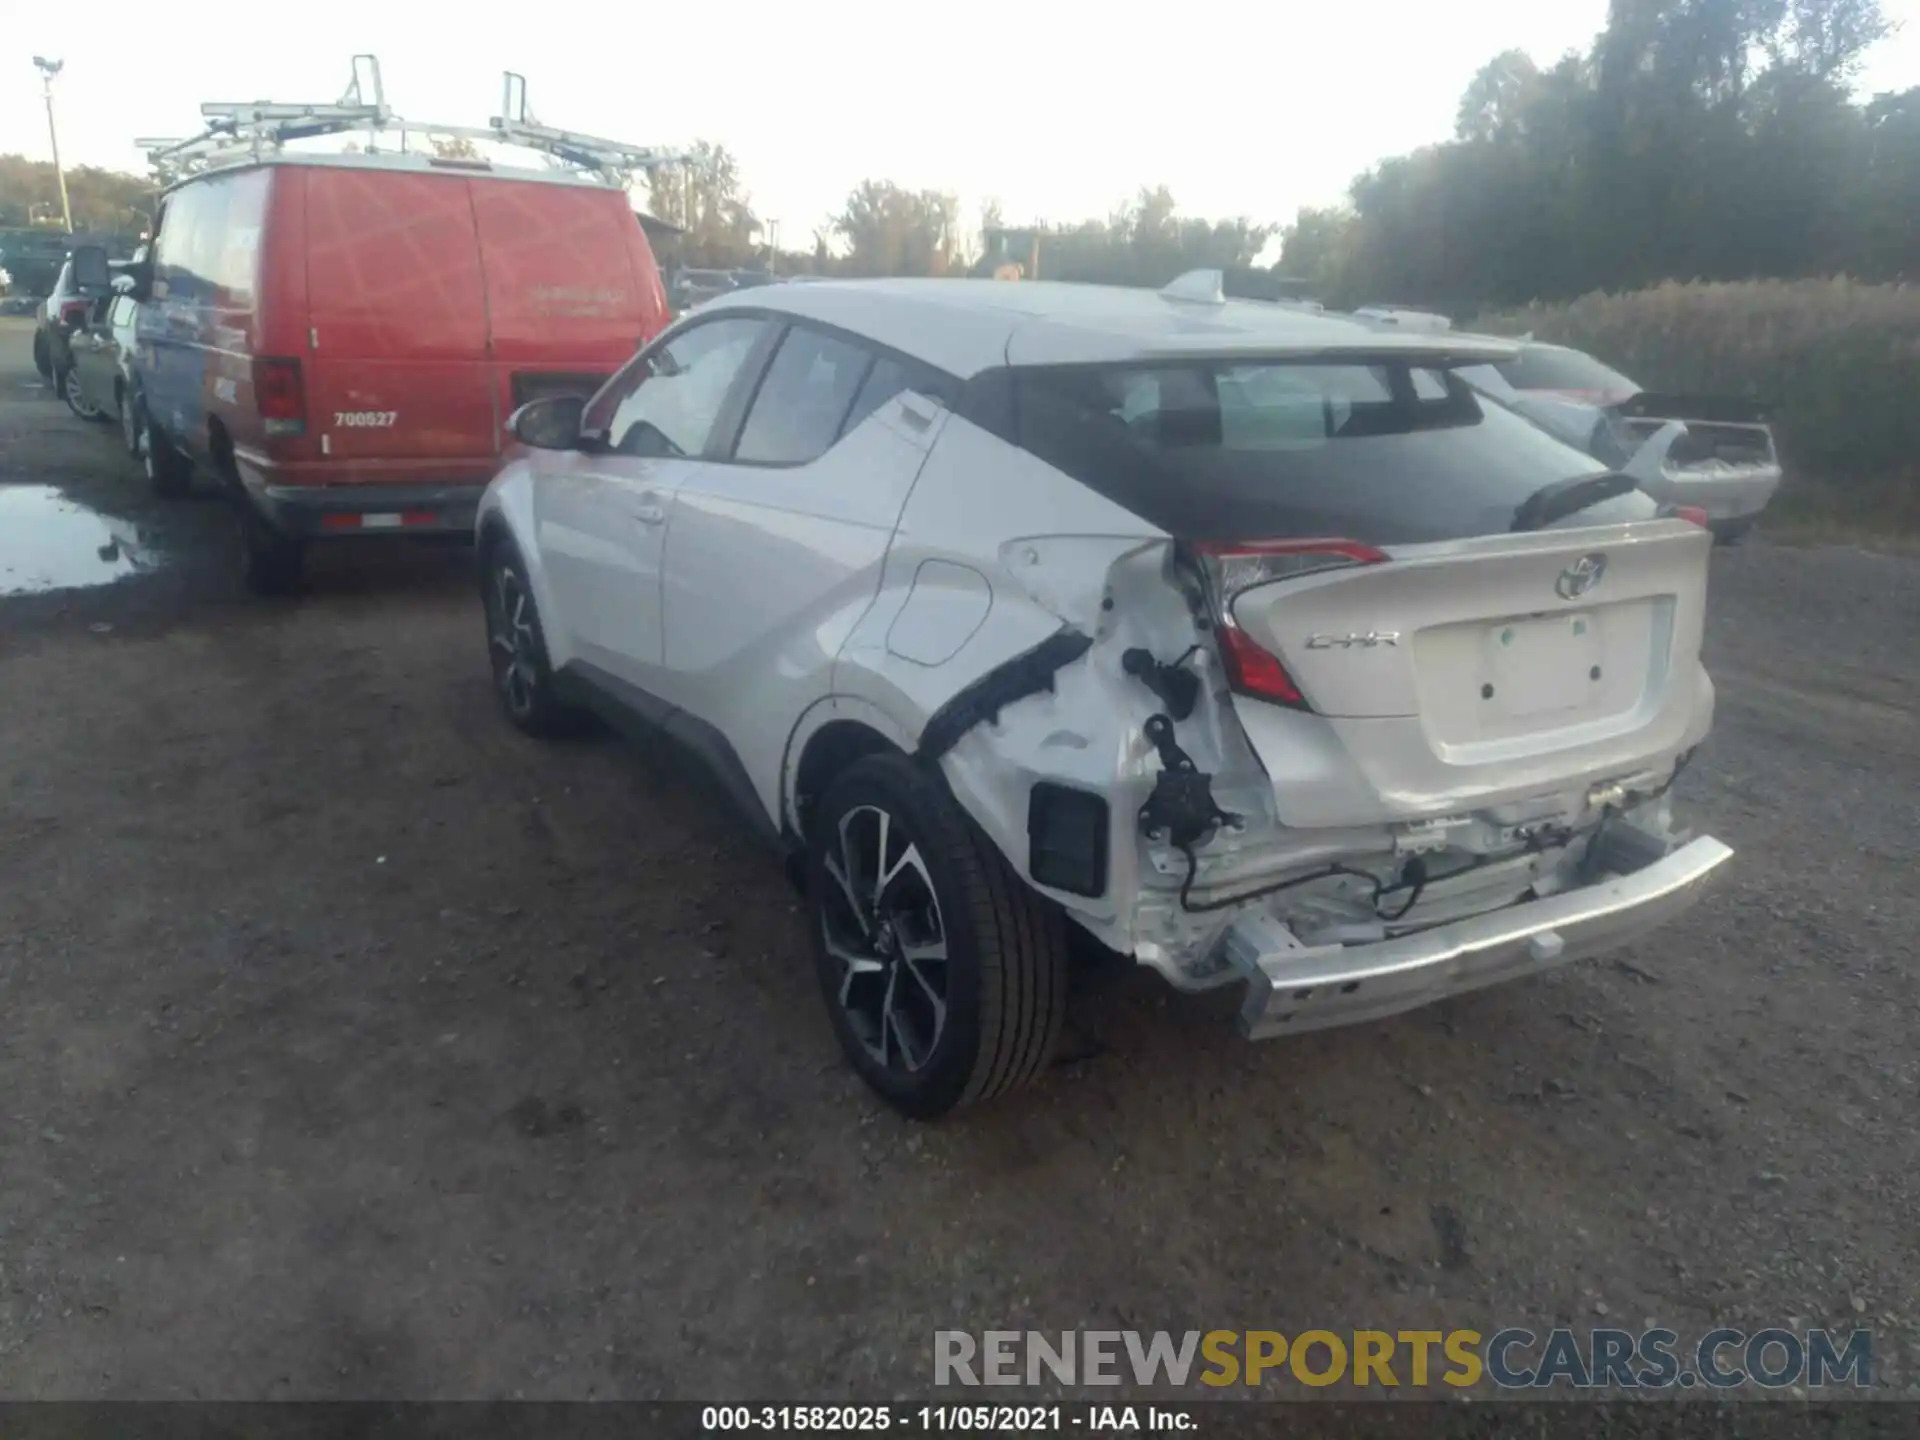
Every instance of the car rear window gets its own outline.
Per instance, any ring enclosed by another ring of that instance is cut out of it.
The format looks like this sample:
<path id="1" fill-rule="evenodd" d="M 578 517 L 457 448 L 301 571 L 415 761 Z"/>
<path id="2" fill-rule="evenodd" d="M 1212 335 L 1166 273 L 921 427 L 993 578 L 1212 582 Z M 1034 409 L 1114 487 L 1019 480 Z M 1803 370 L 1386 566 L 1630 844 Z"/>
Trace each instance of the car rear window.
<path id="1" fill-rule="evenodd" d="M 1527 346 L 1514 360 L 1499 362 L 1495 367 L 1505 380 L 1517 390 L 1545 390 L 1634 394 L 1642 388 L 1623 375 L 1589 356 L 1579 352 L 1551 347 Z"/>
<path id="2" fill-rule="evenodd" d="M 1015 370 L 1010 421 L 1017 444 L 1177 537 L 1192 539 L 1343 537 L 1376 544 L 1419 543 L 1506 532 L 1522 502 L 1545 485 L 1605 468 L 1498 405 L 1481 405 L 1467 384 L 1447 370 L 1388 359 L 1376 361 L 1222 361 L 1156 365 L 1041 367 Z M 1633 492 L 1580 512 L 1563 523 L 1596 524 L 1652 516 L 1655 507 L 1645 496 Z"/>

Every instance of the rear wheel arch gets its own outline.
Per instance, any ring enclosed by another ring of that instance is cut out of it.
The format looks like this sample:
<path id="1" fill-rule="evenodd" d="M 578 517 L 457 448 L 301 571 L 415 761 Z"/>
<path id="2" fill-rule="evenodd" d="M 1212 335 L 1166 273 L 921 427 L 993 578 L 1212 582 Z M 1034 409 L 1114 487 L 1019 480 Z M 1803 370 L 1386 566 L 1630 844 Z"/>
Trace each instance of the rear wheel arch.
<path id="1" fill-rule="evenodd" d="M 476 555 L 480 575 L 484 577 L 495 555 L 503 545 L 513 546 L 511 528 L 503 516 L 496 511 L 491 511 L 482 518 L 476 538 Z"/>
<path id="2" fill-rule="evenodd" d="M 238 485 L 240 480 L 233 442 L 223 422 L 218 417 L 210 417 L 207 426 L 208 452 L 216 472 L 225 481 Z"/>
<path id="3" fill-rule="evenodd" d="M 805 843 L 809 808 L 843 772 L 866 756 L 888 753 L 911 754 L 911 743 L 890 718 L 865 702 L 842 696 L 822 700 L 801 717 L 790 745 L 784 778 L 782 828 L 790 839 Z"/>

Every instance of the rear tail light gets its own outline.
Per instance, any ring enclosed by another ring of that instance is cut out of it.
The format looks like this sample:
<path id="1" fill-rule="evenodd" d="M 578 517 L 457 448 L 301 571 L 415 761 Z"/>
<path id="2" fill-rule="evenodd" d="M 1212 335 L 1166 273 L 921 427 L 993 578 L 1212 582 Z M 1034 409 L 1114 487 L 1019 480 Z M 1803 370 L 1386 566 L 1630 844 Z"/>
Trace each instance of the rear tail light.
<path id="1" fill-rule="evenodd" d="M 1675 518 L 1684 520 L 1702 528 L 1710 528 L 1711 519 L 1707 511 L 1701 507 L 1668 503 L 1660 505 L 1656 512 L 1657 518 Z"/>
<path id="2" fill-rule="evenodd" d="M 85 324 L 91 311 L 91 303 L 85 300 L 63 301 L 59 308 L 60 324 L 69 327 L 79 327 Z"/>
<path id="3" fill-rule="evenodd" d="M 1311 708 L 1280 660 L 1241 629 L 1233 611 L 1238 596 L 1252 588 L 1325 571 L 1386 562 L 1388 557 L 1375 547 L 1343 538 L 1225 543 L 1204 541 L 1192 547 L 1205 576 L 1214 613 L 1221 657 L 1233 691 L 1301 710 Z"/>
<path id="4" fill-rule="evenodd" d="M 269 436 L 296 436 L 304 433 L 306 420 L 304 392 L 300 363 L 297 358 L 258 358 L 253 361 L 252 375 L 256 406 Z"/>

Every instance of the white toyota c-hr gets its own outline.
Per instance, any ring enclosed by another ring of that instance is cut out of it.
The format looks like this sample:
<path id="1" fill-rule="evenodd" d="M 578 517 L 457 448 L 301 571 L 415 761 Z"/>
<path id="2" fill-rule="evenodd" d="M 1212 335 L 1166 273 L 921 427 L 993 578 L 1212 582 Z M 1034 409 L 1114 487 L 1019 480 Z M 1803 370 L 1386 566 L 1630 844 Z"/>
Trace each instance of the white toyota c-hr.
<path id="1" fill-rule="evenodd" d="M 510 424 L 529 451 L 506 466 L 483 499 L 477 529 L 492 667 L 509 718 L 536 735 L 562 731 L 584 711 L 676 739 L 707 764 L 756 829 L 803 868 L 814 957 L 833 1028 L 864 1079 L 905 1112 L 929 1116 L 1032 1080 L 1046 1065 L 1063 1021 L 1070 925 L 1186 989 L 1245 984 L 1242 1032 L 1262 1038 L 1375 1018 L 1630 942 L 1688 906 L 1732 852 L 1675 830 L 1667 791 L 1710 725 L 1714 692 L 1698 658 L 1711 536 L 1507 410 L 1480 403 L 1454 371 L 1511 353 L 1489 339 L 1393 333 L 1277 306 L 1226 301 L 1204 271 L 1157 292 L 1056 284 L 897 280 L 767 287 L 710 300 L 644 350 L 589 401 L 556 396 L 522 407 Z"/>

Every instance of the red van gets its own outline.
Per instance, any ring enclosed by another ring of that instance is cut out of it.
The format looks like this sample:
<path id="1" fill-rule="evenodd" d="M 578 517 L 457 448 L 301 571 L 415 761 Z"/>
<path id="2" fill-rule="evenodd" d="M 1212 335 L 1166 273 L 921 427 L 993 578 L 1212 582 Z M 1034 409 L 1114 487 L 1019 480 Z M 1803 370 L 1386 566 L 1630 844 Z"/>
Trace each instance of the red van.
<path id="1" fill-rule="evenodd" d="M 590 392 L 668 323 L 668 306 L 654 257 L 625 190 L 573 172 L 513 169 L 427 154 L 271 154 L 198 174 L 164 191 L 146 269 L 135 277 L 140 300 L 130 434 L 146 433 L 146 470 L 161 493 L 184 492 L 196 466 L 220 480 L 240 502 L 247 582 L 260 592 L 296 585 L 306 544 L 320 538 L 368 533 L 470 533 L 478 495 L 498 466 L 507 416 L 526 400 L 558 391 Z"/>

